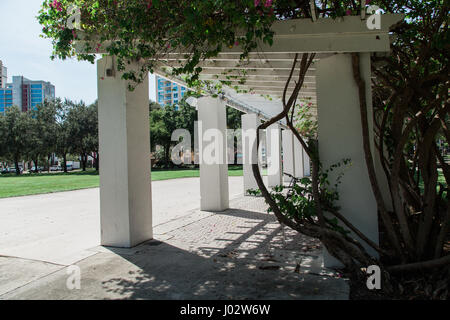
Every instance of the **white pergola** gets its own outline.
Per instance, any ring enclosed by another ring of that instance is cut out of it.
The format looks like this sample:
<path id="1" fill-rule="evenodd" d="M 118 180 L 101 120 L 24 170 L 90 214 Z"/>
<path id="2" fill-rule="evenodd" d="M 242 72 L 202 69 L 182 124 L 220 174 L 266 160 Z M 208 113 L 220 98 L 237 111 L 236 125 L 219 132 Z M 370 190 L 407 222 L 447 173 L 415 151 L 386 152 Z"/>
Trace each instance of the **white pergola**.
<path id="1" fill-rule="evenodd" d="M 353 78 L 350 53 L 359 52 L 368 101 L 368 114 L 372 118 L 371 91 L 371 73 L 370 54 L 384 54 L 390 51 L 389 28 L 401 20 L 403 16 L 386 14 L 381 16 L 381 29 L 369 30 L 363 17 L 350 16 L 336 19 L 302 19 L 276 22 L 273 28 L 275 35 L 272 47 L 261 43 L 256 53 L 251 53 L 248 60 L 240 62 L 240 47 L 235 47 L 223 51 L 216 57 L 199 63 L 202 68 L 201 79 L 214 81 L 225 80 L 237 84 L 239 80 L 228 76 L 242 77 L 244 69 L 246 82 L 239 87 L 254 92 L 237 94 L 232 88 L 225 88 L 225 93 L 220 99 L 207 96 L 198 99 L 198 120 L 202 122 L 199 138 L 200 145 L 207 145 L 203 133 L 210 128 L 219 129 L 223 134 L 222 146 L 226 146 L 226 104 L 247 113 L 242 117 L 243 130 L 256 129 L 261 119 L 268 119 L 281 111 L 282 104 L 280 99 L 296 53 L 317 53 L 316 60 L 308 72 L 300 96 L 313 103 L 316 108 L 319 127 L 319 154 L 325 168 L 345 158 L 352 159 L 352 165 L 346 172 L 339 188 L 340 199 L 339 204 L 345 216 L 374 242 L 378 244 L 378 229 L 377 206 L 371 188 L 364 157 L 360 117 L 358 90 Z M 148 107 L 148 78 L 131 93 L 128 89 L 128 83 L 121 79 L 121 72 L 114 71 L 114 57 L 104 57 L 98 61 L 98 103 L 99 111 L 100 177 L 101 245 L 121 247 L 132 247 L 153 237 L 152 220 Z M 283 123 L 272 125 L 267 131 L 267 152 L 274 160 L 269 164 L 278 168 L 269 175 L 269 186 L 281 184 L 283 171 L 298 177 L 309 174 L 309 162 L 299 143 L 288 130 L 282 130 Z M 229 207 L 227 161 L 223 151 L 223 164 L 200 164 L 201 210 L 222 211 Z M 184 84 L 181 80 L 170 75 L 170 68 L 181 65 L 184 56 L 182 52 L 167 55 L 159 60 L 159 65 L 155 73 Z M 250 165 L 244 165 L 244 180 L 245 190 L 256 186 Z M 336 263 L 328 256 L 325 264 L 330 267 Z M 380 166 L 375 155 L 374 161 L 382 179 Z M 83 51 L 83 43 L 78 43 L 78 50 Z M 244 141 L 243 150 L 251 147 Z M 271 101 L 260 95 L 271 95 Z M 138 62 L 129 68 L 139 67 Z M 284 157 L 281 162 L 281 148 Z"/>

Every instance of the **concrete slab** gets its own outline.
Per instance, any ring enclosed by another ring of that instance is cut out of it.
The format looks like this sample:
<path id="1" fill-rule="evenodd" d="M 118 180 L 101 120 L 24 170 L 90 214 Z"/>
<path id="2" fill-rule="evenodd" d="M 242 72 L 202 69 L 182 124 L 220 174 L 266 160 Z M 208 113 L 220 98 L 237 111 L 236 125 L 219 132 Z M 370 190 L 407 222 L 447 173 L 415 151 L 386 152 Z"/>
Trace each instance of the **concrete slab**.
<path id="1" fill-rule="evenodd" d="M 17 258 L 5 257 L 0 257 L 0 296 L 15 289 L 19 288 L 64 268 L 63 266 L 38 261 L 26 260 Z"/>
<path id="2" fill-rule="evenodd" d="M 0 199 L 0 255 L 17 257 L 48 262 L 56 264 L 68 265 L 85 258 L 93 253 L 85 250 L 100 244 L 99 203 L 98 189 L 88 189 L 75 191 L 14 198 Z"/>
<path id="3" fill-rule="evenodd" d="M 13 198 L 0 199 L 0 255 L 43 261 L 56 264 L 70 265 L 94 254 L 88 249 L 100 245 L 99 192 L 99 188 Z M 162 181 L 154 181 L 152 186 L 154 226 L 166 223 L 188 214 L 192 210 L 198 208 L 200 204 L 200 185 L 199 178 L 188 178 Z M 235 198 L 243 194 L 242 177 L 230 177 L 230 197 Z"/>
<path id="4" fill-rule="evenodd" d="M 265 213 L 266 206 L 261 198 L 240 197 L 230 202 L 233 209 L 206 216 L 192 223 L 190 214 L 178 219 L 186 221 L 171 230 L 167 229 L 159 236 L 163 241 L 153 240 L 131 249 L 99 248 L 91 250 L 94 254 L 76 264 L 81 268 L 81 290 L 69 290 L 66 285 L 68 276 L 65 269 L 60 269 L 45 276 L 1 295 L 0 299 L 348 299 L 348 284 L 334 272 L 323 268 L 320 243 L 313 239 L 305 237 L 291 230 L 284 230 L 272 215 Z"/>

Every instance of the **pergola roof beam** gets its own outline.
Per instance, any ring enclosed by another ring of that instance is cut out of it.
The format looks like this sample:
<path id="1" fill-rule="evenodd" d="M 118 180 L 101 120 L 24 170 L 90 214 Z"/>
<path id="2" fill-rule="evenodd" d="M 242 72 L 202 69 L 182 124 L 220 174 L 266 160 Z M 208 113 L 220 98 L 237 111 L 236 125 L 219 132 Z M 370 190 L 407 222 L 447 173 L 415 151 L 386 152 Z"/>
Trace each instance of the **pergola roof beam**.
<path id="1" fill-rule="evenodd" d="M 259 62 L 263 60 L 274 61 L 279 61 L 290 62 L 292 63 L 295 57 L 295 53 L 274 53 L 254 52 L 250 52 L 246 58 L 242 60 L 241 58 L 241 54 L 237 53 L 220 53 L 215 57 L 207 60 L 223 61 L 242 62 L 248 61 L 255 62 Z M 187 54 L 177 53 L 169 53 L 161 57 L 161 60 L 172 61 L 185 61 L 188 59 L 184 56 Z M 320 58 L 328 56 L 330 54 L 318 54 L 314 60 L 315 61 L 319 60 Z"/>
<path id="2" fill-rule="evenodd" d="M 245 77 L 246 79 L 246 83 L 253 82 L 259 82 L 263 83 L 268 82 L 277 82 L 285 84 L 288 79 L 288 76 L 261 76 L 249 75 Z M 217 80 L 236 82 L 241 82 L 239 77 L 235 78 L 234 76 L 218 75 L 208 75 L 200 74 L 200 80 L 214 80 L 219 81 Z M 312 84 L 316 83 L 314 76 L 306 76 L 304 83 L 307 84 Z"/>
<path id="3" fill-rule="evenodd" d="M 242 49 L 239 45 L 231 48 L 224 47 L 217 57 L 201 61 L 198 66 L 203 68 L 199 79 L 215 81 L 229 81 L 231 87 L 237 86 L 254 94 L 269 95 L 275 99 L 263 105 L 273 105 L 275 109 L 279 107 L 285 84 L 290 73 L 295 55 L 303 53 L 316 53 L 315 62 L 321 59 L 337 53 L 366 52 L 381 52 L 385 53 L 390 51 L 389 28 L 402 20 L 404 15 L 388 14 L 380 15 L 381 23 L 381 29 L 369 29 L 365 20 L 360 16 L 347 16 L 335 19 L 330 18 L 304 19 L 298 19 L 279 21 L 275 22 L 271 28 L 274 32 L 272 47 L 260 41 L 254 51 L 250 53 L 246 59 L 241 60 Z M 157 61 L 154 71 L 158 74 L 186 86 L 181 76 L 172 76 L 172 67 L 181 67 L 190 54 L 190 50 L 180 49 L 175 52 L 165 53 L 155 57 Z M 312 66 L 307 72 L 305 79 L 304 87 L 299 94 L 299 98 L 316 104 L 315 79 L 316 72 L 314 62 Z M 229 100 L 240 99 L 256 106 L 244 108 L 252 113 L 262 101 L 256 97 L 250 98 L 250 94 L 237 94 L 229 92 Z M 93 52 L 95 46 L 91 44 L 91 52 L 86 52 L 86 47 L 81 35 L 80 41 L 75 44 L 77 51 L 81 53 L 106 53 L 109 40 L 100 45 L 99 52 Z M 288 88 L 288 96 L 293 91 L 294 81 Z M 299 63 L 295 69 L 297 76 L 300 69 Z M 88 40 L 93 44 L 98 44 L 96 40 Z M 245 84 L 239 81 L 246 78 Z M 272 113 L 267 108 L 266 113 Z M 240 104 L 241 108 L 246 104 Z M 293 81 L 297 80 L 294 75 Z"/>
<path id="4" fill-rule="evenodd" d="M 274 61 L 268 60 L 256 61 L 252 61 L 248 62 L 246 61 L 238 63 L 234 61 L 218 61 L 213 59 L 211 60 L 201 61 L 197 66 L 203 69 L 232 69 L 245 70 L 249 69 L 253 70 L 268 69 L 272 69 L 274 70 L 279 69 L 286 70 L 290 71 L 293 65 L 293 61 Z M 160 62 L 174 68 L 183 66 L 183 62 L 175 61 L 160 60 Z M 314 71 L 316 68 L 312 67 L 308 70 Z M 295 69 L 300 70 L 299 66 Z"/>
<path id="5" fill-rule="evenodd" d="M 284 77 L 288 77 L 291 69 L 283 69 L 285 70 L 277 69 L 278 70 L 270 69 L 246 70 L 244 74 L 237 69 L 233 70 L 230 72 L 226 72 L 230 69 L 224 69 L 221 73 L 220 69 L 216 69 L 204 68 L 201 73 L 203 75 L 221 75 L 230 76 L 238 76 L 242 77 L 253 76 L 277 77 L 281 76 Z M 315 72 L 311 70 L 306 72 L 306 76 L 315 76 Z"/>
<path id="6" fill-rule="evenodd" d="M 245 90 L 258 91 L 256 90 L 276 91 L 283 92 L 285 88 L 281 87 L 261 86 L 255 87 L 257 86 L 249 86 L 243 85 L 245 86 L 239 86 L 240 89 Z M 315 88 L 302 88 L 303 89 L 299 92 L 301 93 L 306 94 L 315 94 L 316 90 Z M 289 87 L 287 92 L 291 92 L 294 88 L 295 87 Z"/>
<path id="7" fill-rule="evenodd" d="M 285 82 L 267 81 L 247 81 L 244 83 L 239 83 L 238 79 L 233 81 L 229 81 L 230 83 L 230 87 L 236 86 L 243 87 L 250 87 L 275 88 L 284 89 L 285 87 Z M 305 83 L 302 88 L 303 89 L 309 89 L 305 91 L 308 91 L 314 89 L 315 91 L 315 82 L 311 82 L 313 83 Z M 293 89 L 295 87 L 295 83 L 292 81 L 288 87 L 289 88 Z"/>
<path id="8" fill-rule="evenodd" d="M 275 33 L 272 46 L 265 44 L 260 44 L 257 50 L 267 53 L 301 53 L 305 52 L 328 53 L 371 52 L 390 52 L 389 28 L 402 20 L 404 16 L 400 14 L 385 14 L 381 16 L 381 29 L 370 30 L 367 26 L 366 21 L 359 16 L 347 16 L 334 19 L 328 18 L 320 18 L 315 21 L 308 19 L 297 19 L 275 22 L 272 29 Z M 238 47 L 226 48 L 222 52 L 239 52 L 242 50 Z"/>

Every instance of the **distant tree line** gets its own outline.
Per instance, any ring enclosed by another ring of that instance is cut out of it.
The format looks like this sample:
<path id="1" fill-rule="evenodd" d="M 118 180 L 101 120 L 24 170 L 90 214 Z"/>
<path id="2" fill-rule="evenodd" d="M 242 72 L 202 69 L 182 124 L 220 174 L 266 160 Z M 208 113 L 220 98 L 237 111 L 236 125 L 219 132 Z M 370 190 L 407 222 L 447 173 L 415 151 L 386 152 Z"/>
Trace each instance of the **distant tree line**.
<path id="1" fill-rule="evenodd" d="M 191 148 L 193 148 L 194 136 L 194 127 L 197 120 L 197 112 L 195 108 L 191 106 L 184 99 L 177 105 L 172 105 L 160 106 L 157 102 L 150 101 L 150 122 L 151 150 L 156 159 L 158 166 L 168 167 L 173 166 L 170 158 L 171 150 L 178 142 L 172 140 L 172 133 L 177 129 L 184 129 L 188 130 L 191 136 Z M 227 106 L 227 127 L 230 129 L 237 129 L 241 128 L 241 118 L 242 112 Z"/>
<path id="2" fill-rule="evenodd" d="M 67 172 L 67 160 L 75 158 L 80 159 L 81 167 L 85 172 L 89 155 L 94 159 L 93 163 L 96 170 L 99 168 L 98 113 L 97 102 L 88 105 L 83 102 L 58 99 L 48 100 L 34 109 L 23 113 L 15 106 L 6 109 L 5 113 L 0 113 L 0 163 L 13 164 L 17 175 L 21 173 L 20 165 L 23 161 L 32 163 L 35 173 L 42 166 L 49 170 L 52 163 L 51 159 L 55 156 L 59 157 L 63 172 Z M 194 124 L 197 119 L 197 111 L 183 99 L 178 105 L 167 105 L 163 107 L 154 101 L 149 102 L 150 141 L 151 150 L 157 161 L 158 165 L 166 167 L 172 166 L 170 159 L 171 148 L 178 143 L 171 140 L 172 132 L 177 129 L 187 129 L 194 138 Z M 227 116 L 228 128 L 237 129 L 241 126 L 241 112 L 231 108 L 227 108 Z"/>
<path id="3" fill-rule="evenodd" d="M 62 169 L 67 173 L 67 160 L 69 155 L 79 157 L 83 171 L 86 170 L 89 155 L 94 159 L 94 164 L 97 170 L 99 161 L 98 152 L 98 126 L 97 103 L 87 105 L 83 102 L 75 102 L 68 100 L 63 101 L 59 99 L 48 100 L 34 109 L 22 113 L 16 105 L 6 109 L 4 113 L 0 113 L 0 161 L 14 164 L 17 176 L 21 173 L 19 162 L 24 161 L 33 161 L 35 171 L 39 172 L 39 165 L 43 164 L 49 171 L 52 155 L 62 158 Z"/>

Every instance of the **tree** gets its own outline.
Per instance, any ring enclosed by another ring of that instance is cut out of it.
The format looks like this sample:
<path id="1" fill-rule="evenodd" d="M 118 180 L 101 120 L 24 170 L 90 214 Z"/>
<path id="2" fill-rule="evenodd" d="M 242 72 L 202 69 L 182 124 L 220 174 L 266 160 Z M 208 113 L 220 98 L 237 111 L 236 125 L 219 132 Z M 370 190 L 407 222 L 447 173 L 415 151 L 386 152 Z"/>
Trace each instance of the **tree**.
<path id="1" fill-rule="evenodd" d="M 177 107 L 174 105 L 165 105 L 162 109 L 158 109 L 154 110 L 150 113 L 150 130 L 151 142 L 152 150 L 155 150 L 156 145 L 162 146 L 164 151 L 164 166 L 167 168 L 170 164 L 170 148 L 174 143 L 171 139 L 172 132 L 178 128 L 177 112 Z"/>
<path id="2" fill-rule="evenodd" d="M 35 109 L 31 110 L 32 121 L 31 134 L 28 138 L 30 142 L 30 151 L 29 153 L 34 163 L 36 174 L 38 171 L 38 164 L 40 157 L 45 156 L 49 158 L 51 153 L 53 152 L 56 146 L 57 124 L 57 119 L 56 119 L 60 102 L 59 100 L 45 100 L 43 104 L 38 105 Z"/>
<path id="3" fill-rule="evenodd" d="M 82 170 L 86 172 L 87 160 L 89 155 L 92 155 L 92 152 L 98 152 L 98 128 L 97 109 L 97 105 L 95 104 L 88 106 L 83 102 L 75 103 L 71 101 L 67 101 L 68 108 L 67 112 L 67 116 L 65 120 L 67 123 L 69 144 L 71 153 L 75 153 L 80 155 L 82 166 Z"/>
<path id="4" fill-rule="evenodd" d="M 178 106 L 177 119 L 177 127 L 181 129 L 185 129 L 188 130 L 192 138 L 194 137 L 194 131 L 195 121 L 197 121 L 197 110 L 186 102 L 186 98 L 183 98 L 180 102 Z M 190 140 L 192 140 L 192 145 L 193 143 L 193 139 Z"/>
<path id="5" fill-rule="evenodd" d="M 71 152 L 71 147 L 70 128 L 69 123 L 67 120 L 68 115 L 68 111 L 70 103 L 69 101 L 62 102 L 58 99 L 58 110 L 56 130 L 56 144 L 55 148 L 56 154 L 63 158 L 63 171 L 67 174 L 67 155 Z"/>
<path id="6" fill-rule="evenodd" d="M 244 113 L 234 108 L 228 107 L 227 108 L 227 128 L 230 129 L 240 129 L 242 124 L 241 117 L 243 114 Z"/>
<path id="7" fill-rule="evenodd" d="M 17 176 L 21 174 L 19 163 L 27 153 L 29 150 L 30 145 L 28 139 L 29 138 L 32 126 L 32 119 L 29 113 L 21 112 L 17 106 L 11 106 L 5 111 L 3 128 L 6 132 L 4 139 L 4 144 L 7 157 L 13 160 Z"/>
<path id="8" fill-rule="evenodd" d="M 150 99 L 149 106 L 149 112 L 152 112 L 154 110 L 160 109 L 162 108 L 160 104 L 151 100 Z"/>
<path id="9" fill-rule="evenodd" d="M 241 115 L 244 113 L 238 110 L 227 106 L 226 110 L 227 114 L 227 128 L 230 129 L 234 130 L 241 129 L 242 125 Z M 233 163 L 236 164 L 238 163 L 238 140 L 242 139 L 241 135 L 237 135 L 233 140 L 233 148 L 232 152 L 234 153 Z"/>
<path id="10" fill-rule="evenodd" d="M 100 159 L 99 150 L 98 124 L 98 103 L 97 101 L 92 104 L 88 106 L 87 110 L 88 128 L 89 126 L 88 132 L 89 132 L 85 142 L 87 145 L 87 149 L 89 149 L 94 160 L 94 164 L 96 171 L 99 171 L 99 163 Z"/>
<path id="11" fill-rule="evenodd" d="M 7 125 L 6 118 L 3 113 L 0 113 L 0 162 L 2 162 L 7 159 L 7 138 L 6 140 L 7 134 Z"/>
<path id="12" fill-rule="evenodd" d="M 448 199 L 448 186 L 450 182 L 450 166 L 446 163 L 439 150 L 437 142 L 440 136 L 449 141 L 450 136 L 449 125 L 450 104 L 448 99 L 450 77 L 449 66 L 450 34 L 448 28 L 448 14 L 450 7 L 449 1 L 412 1 L 386 2 L 379 3 L 382 8 L 388 11 L 405 13 L 408 19 L 392 30 L 396 35 L 392 48 L 392 56 L 382 58 L 373 58 L 373 71 L 376 76 L 374 83 L 374 105 L 376 117 L 376 143 L 385 174 L 389 184 L 395 215 L 392 219 L 400 224 L 397 236 L 403 246 L 399 253 L 402 260 L 417 262 L 441 258 L 450 227 L 450 207 Z M 445 184 L 439 183 L 439 166 L 441 166 Z M 416 267 L 421 267 L 419 262 Z"/>
<path id="13" fill-rule="evenodd" d="M 197 118 L 197 113 L 196 109 L 188 104 L 185 99 L 182 99 L 178 105 L 170 105 L 158 108 L 159 105 L 153 108 L 150 112 L 150 120 L 151 150 L 155 150 L 156 146 L 158 145 L 163 147 L 163 158 L 165 167 L 168 167 L 170 163 L 170 151 L 172 146 L 176 144 L 176 142 L 172 140 L 172 133 L 177 129 L 184 129 L 188 130 L 192 138 L 194 135 L 194 124 Z M 193 147 L 193 142 L 191 138 L 191 147 Z"/>

